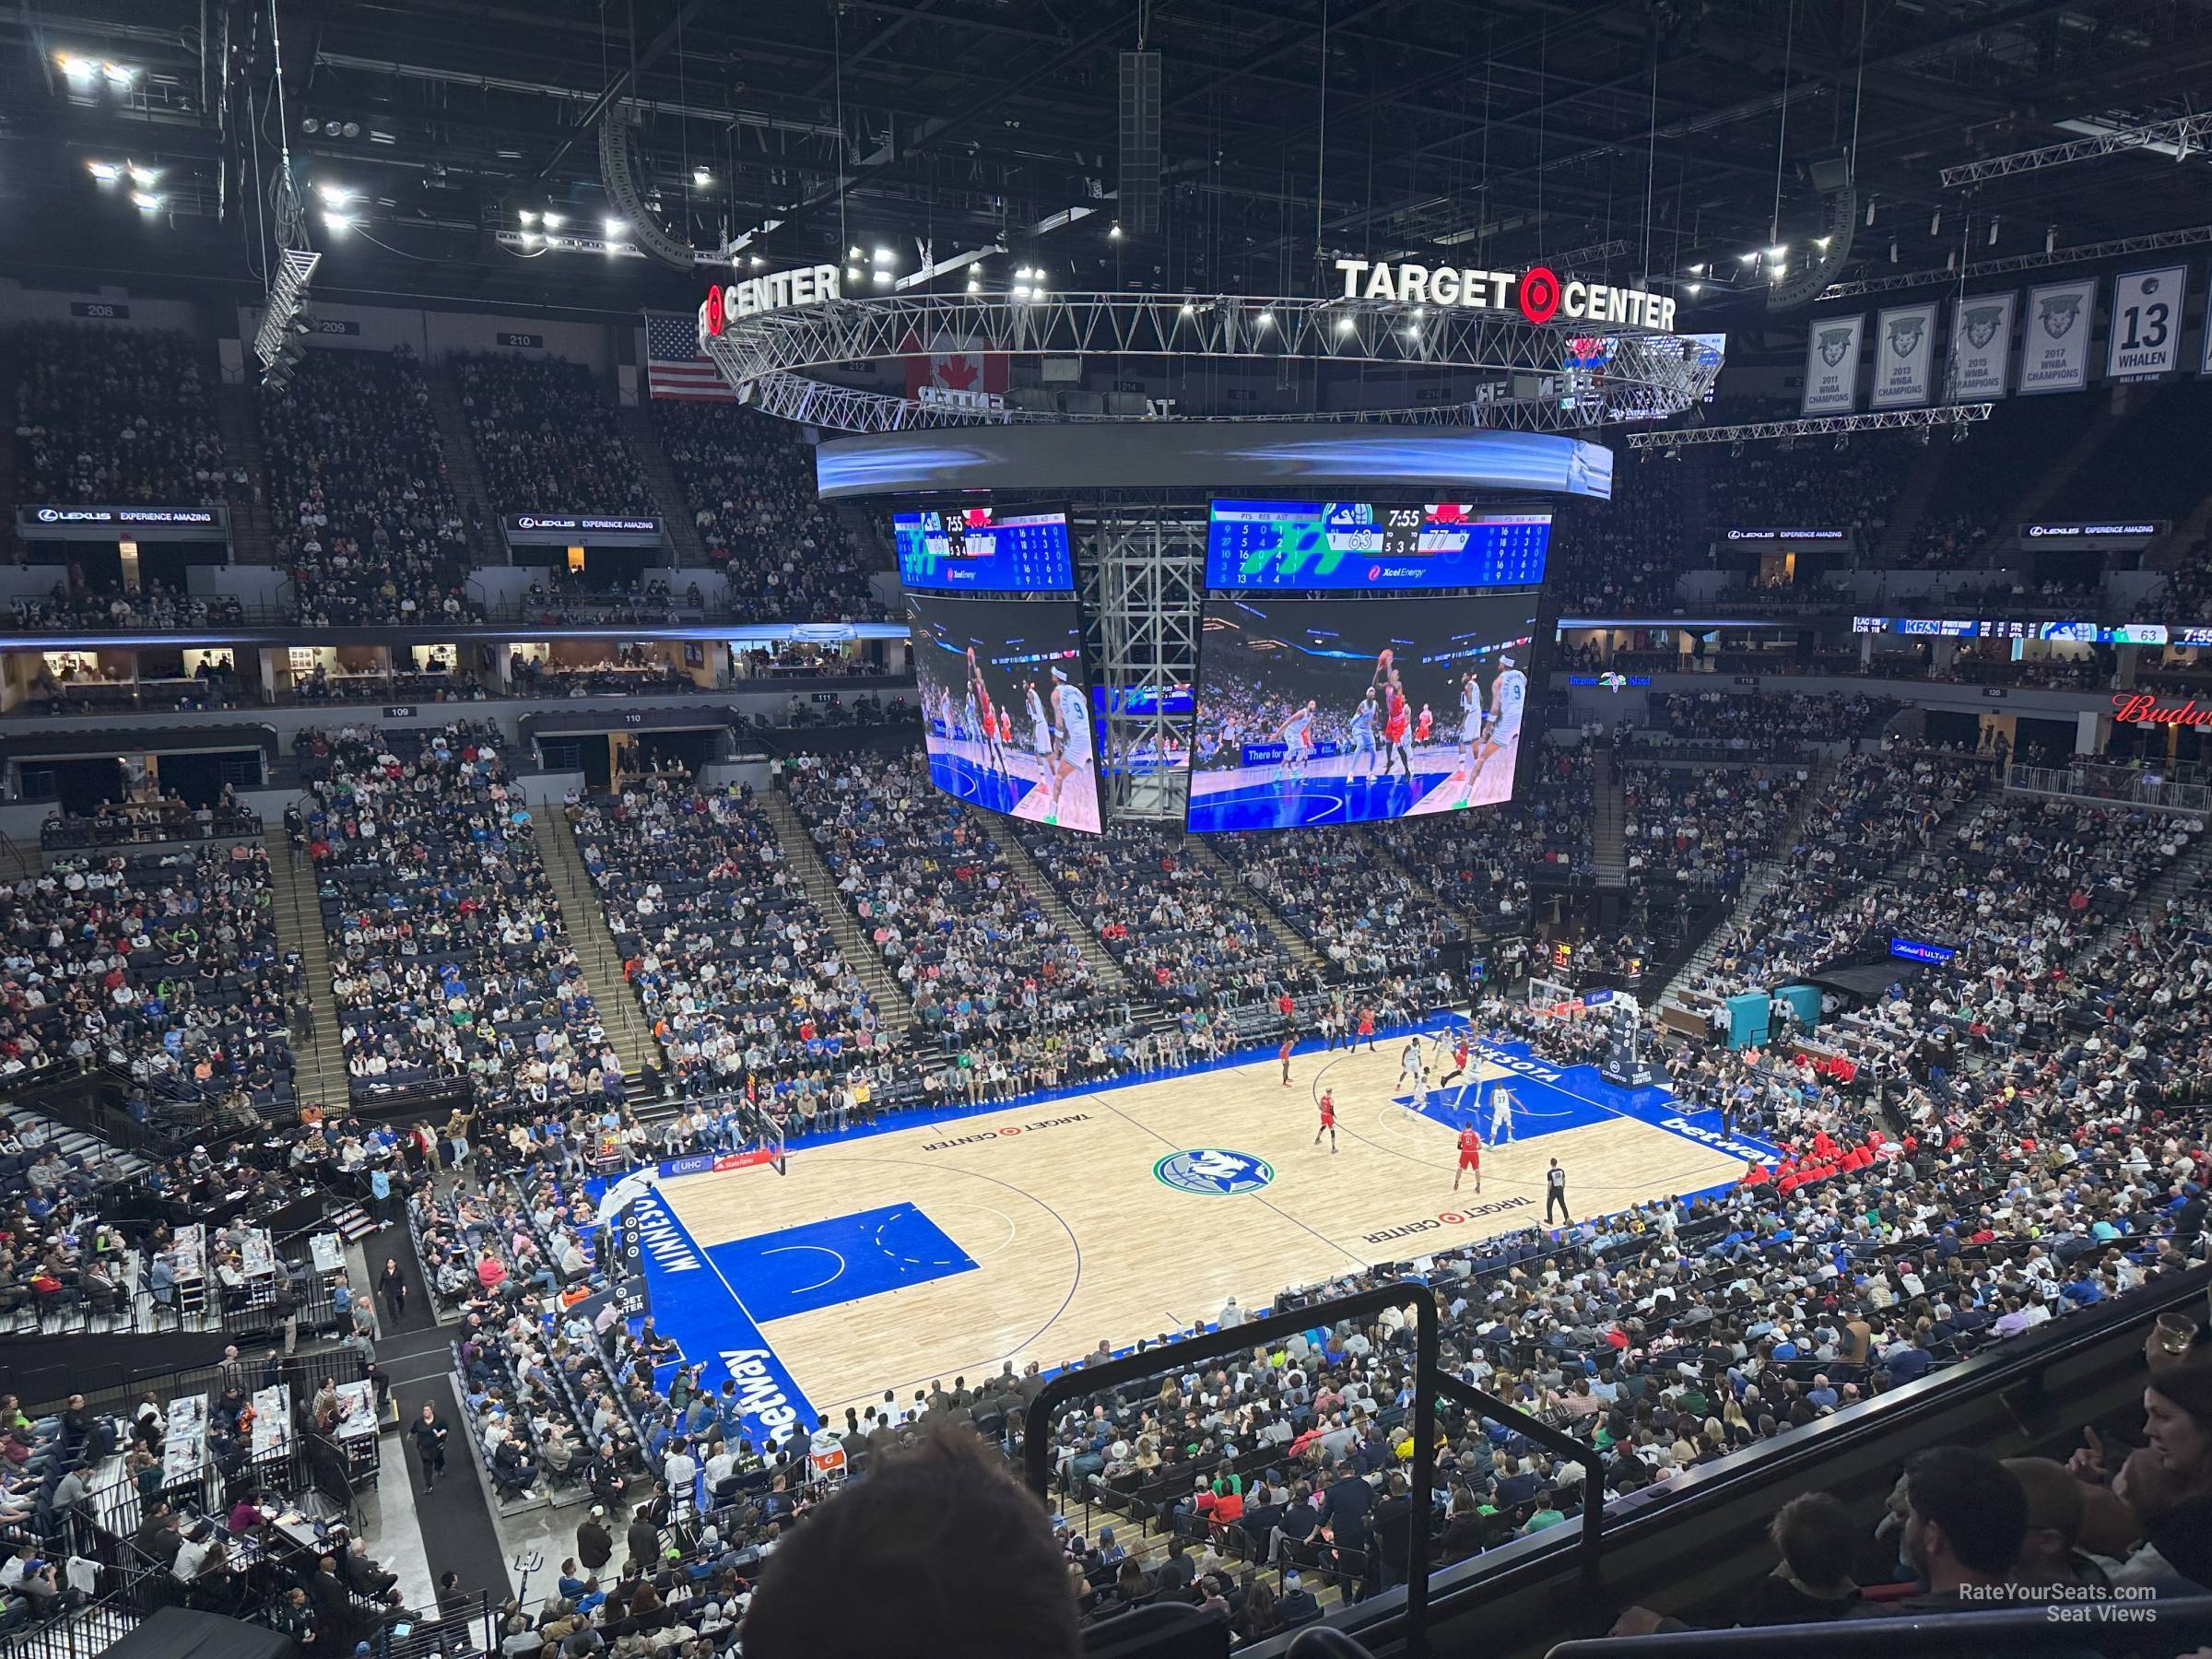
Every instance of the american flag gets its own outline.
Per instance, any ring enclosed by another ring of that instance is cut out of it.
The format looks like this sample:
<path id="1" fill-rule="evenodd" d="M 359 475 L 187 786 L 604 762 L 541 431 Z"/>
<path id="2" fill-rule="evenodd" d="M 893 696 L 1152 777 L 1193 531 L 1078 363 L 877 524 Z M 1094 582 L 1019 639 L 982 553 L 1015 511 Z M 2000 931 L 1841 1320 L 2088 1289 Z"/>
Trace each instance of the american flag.
<path id="1" fill-rule="evenodd" d="M 698 353 L 698 320 L 692 315 L 659 315 L 646 314 L 649 396 L 659 398 L 735 401 L 735 394 L 711 359 Z"/>

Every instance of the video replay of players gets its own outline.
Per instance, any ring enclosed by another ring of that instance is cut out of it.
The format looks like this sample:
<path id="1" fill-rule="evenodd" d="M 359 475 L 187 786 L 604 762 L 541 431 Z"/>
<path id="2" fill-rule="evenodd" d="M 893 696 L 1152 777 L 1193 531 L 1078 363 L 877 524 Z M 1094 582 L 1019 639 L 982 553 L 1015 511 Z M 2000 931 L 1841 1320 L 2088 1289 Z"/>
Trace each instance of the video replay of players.
<path id="1" fill-rule="evenodd" d="M 1187 826 L 1194 832 L 1281 829 L 1375 820 L 1496 806 L 1512 797 L 1535 627 L 1533 592 L 1443 597 L 1209 598 L 1205 606 Z"/>
<path id="2" fill-rule="evenodd" d="M 1081 662 L 1079 612 L 1073 599 L 959 598 L 910 592 L 910 616 L 932 782 L 938 788 L 978 807 L 1092 834 L 1102 829 L 1091 722 L 1090 688 Z"/>

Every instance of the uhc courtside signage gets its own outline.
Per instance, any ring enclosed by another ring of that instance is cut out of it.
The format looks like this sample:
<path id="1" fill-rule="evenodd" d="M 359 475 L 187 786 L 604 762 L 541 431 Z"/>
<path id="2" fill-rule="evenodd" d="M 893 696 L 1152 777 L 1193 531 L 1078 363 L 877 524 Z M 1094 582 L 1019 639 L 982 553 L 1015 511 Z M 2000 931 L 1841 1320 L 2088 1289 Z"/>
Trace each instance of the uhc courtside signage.
<path id="1" fill-rule="evenodd" d="M 1339 258 L 1334 264 L 1344 276 L 1343 299 L 1452 306 L 1488 311 L 1516 311 L 1529 324 L 1542 325 L 1560 317 L 1575 322 L 1673 331 L 1676 299 L 1641 289 L 1614 287 L 1574 277 L 1563 279 L 1547 267 L 1537 265 L 1522 273 Z"/>

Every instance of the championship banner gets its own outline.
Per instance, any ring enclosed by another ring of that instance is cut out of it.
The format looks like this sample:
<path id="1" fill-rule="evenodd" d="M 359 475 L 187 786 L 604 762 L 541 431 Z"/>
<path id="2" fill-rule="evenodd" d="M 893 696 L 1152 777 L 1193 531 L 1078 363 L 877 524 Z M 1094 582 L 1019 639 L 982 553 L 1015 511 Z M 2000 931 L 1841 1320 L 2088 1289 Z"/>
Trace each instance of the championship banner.
<path id="1" fill-rule="evenodd" d="M 1814 319 L 1810 325 L 1802 413 L 1807 416 L 1851 412 L 1854 408 L 1861 341 L 1865 319 L 1864 314 L 1848 318 Z"/>
<path id="2" fill-rule="evenodd" d="M 2004 397 L 2010 390 L 2008 371 L 2013 319 L 2018 301 L 2018 292 L 1959 299 L 1957 302 L 1951 343 L 1950 383 L 1945 391 L 1947 401 L 1965 402 Z"/>
<path id="3" fill-rule="evenodd" d="M 2177 369 L 2186 287 L 2186 266 L 2175 265 L 2158 269 L 2124 274 L 2117 278 L 2108 343 L 2107 377 L 2112 379 L 2144 379 L 2170 374 Z"/>
<path id="4" fill-rule="evenodd" d="M 1877 409 L 1924 406 L 1930 402 L 1935 324 L 1939 302 L 1929 302 L 1884 310 L 1879 313 L 1869 407 Z"/>
<path id="5" fill-rule="evenodd" d="M 2088 343 L 2095 304 L 2096 278 L 2041 286 L 2030 289 L 2018 390 L 2022 394 L 2081 391 L 2086 387 L 2088 371 Z"/>

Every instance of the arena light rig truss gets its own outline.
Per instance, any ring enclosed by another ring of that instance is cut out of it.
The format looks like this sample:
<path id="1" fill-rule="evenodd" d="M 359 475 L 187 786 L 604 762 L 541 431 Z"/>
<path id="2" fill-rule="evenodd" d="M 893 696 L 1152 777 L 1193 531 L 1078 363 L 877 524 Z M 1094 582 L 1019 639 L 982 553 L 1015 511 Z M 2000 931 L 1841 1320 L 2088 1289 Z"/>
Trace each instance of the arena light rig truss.
<path id="1" fill-rule="evenodd" d="M 1037 358 L 1092 355 L 1277 363 L 1287 361 L 1464 371 L 1486 377 L 1475 396 L 1449 406 L 1225 416 L 1238 420 L 1398 421 L 1542 431 L 1581 429 L 1624 418 L 1660 419 L 1700 401 L 1719 368 L 1670 332 L 1558 318 L 1538 324 L 1494 310 L 1335 298 L 1183 297 L 1124 293 L 837 296 L 834 267 L 823 267 L 819 297 L 739 315 L 700 316 L 700 345 L 742 399 L 768 413 L 851 433 L 1009 422 L 1108 422 L 1190 418 L 1158 404 L 1093 413 L 992 406 L 982 400 L 942 402 L 843 385 L 817 377 L 828 370 L 896 361 L 921 350 Z"/>
<path id="2" fill-rule="evenodd" d="M 1969 425 L 1989 419 L 1994 405 L 1984 403 L 1715 427 L 1696 427 L 1661 431 L 1641 431 L 1630 434 L 1627 441 L 1631 451 L 1671 452 L 1700 445 L 1783 440 L 1830 438 L 1843 439 L 1858 432 L 1950 429 L 1962 439 Z"/>

